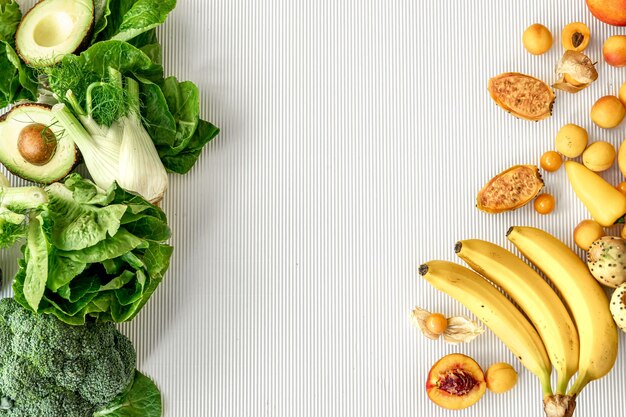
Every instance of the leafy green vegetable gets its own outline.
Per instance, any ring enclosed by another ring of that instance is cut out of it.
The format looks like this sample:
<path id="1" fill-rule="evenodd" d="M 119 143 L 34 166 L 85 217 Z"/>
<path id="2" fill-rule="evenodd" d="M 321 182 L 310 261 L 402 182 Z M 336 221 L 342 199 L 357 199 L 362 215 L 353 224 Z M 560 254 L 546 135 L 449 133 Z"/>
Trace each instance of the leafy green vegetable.
<path id="1" fill-rule="evenodd" d="M 0 74 L 3 74 L 0 78 L 0 109 L 19 100 L 35 100 L 37 96 L 37 82 L 33 71 L 22 63 L 19 57 L 13 48 L 8 42 L 0 40 Z"/>
<path id="2" fill-rule="evenodd" d="M 92 43 L 94 43 L 101 32 L 106 28 L 107 24 L 107 20 L 111 13 L 110 4 L 110 0 L 94 0 L 94 26 Z"/>
<path id="3" fill-rule="evenodd" d="M 70 326 L 49 315 L 37 315 L 24 308 L 12 298 L 0 299 L 0 344 L 3 348 L 0 354 L 0 405 L 0 417 L 84 417 L 92 415 L 98 410 L 118 405 L 121 398 L 135 391 L 134 398 L 155 397 L 154 388 L 136 375 L 136 353 L 129 339 L 122 334 L 110 323 L 89 323 L 83 326 Z"/>
<path id="4" fill-rule="evenodd" d="M 26 236 L 27 231 L 26 226 L 27 215 L 30 210 L 40 210 L 44 207 L 48 200 L 46 195 L 39 187 L 32 187 L 12 188 L 4 186 L 0 186 L 0 248 L 10 247 L 19 239 Z"/>
<path id="5" fill-rule="evenodd" d="M 165 167 L 170 171 L 182 174 L 187 173 L 196 162 L 204 146 L 219 133 L 219 129 L 208 122 L 199 119 L 199 93 L 197 88 L 193 83 L 187 82 L 179 83 L 175 77 L 169 77 L 163 81 L 162 86 L 146 83 L 142 84 L 143 102 L 142 115 L 148 131 L 153 139 Z"/>
<path id="6" fill-rule="evenodd" d="M 133 383 L 129 390 L 121 395 L 105 408 L 94 413 L 92 417 L 102 417 L 106 416 L 113 417 L 160 417 L 162 412 L 161 395 L 157 387 L 151 379 L 137 371 L 135 374 L 135 378 Z"/>
<path id="7" fill-rule="evenodd" d="M 110 0 L 111 11 L 115 11 L 108 19 L 106 30 L 101 34 L 101 39 L 109 39 L 127 41 L 155 28 L 165 22 L 168 14 L 173 10 L 176 5 L 176 0 Z"/>
<path id="8" fill-rule="evenodd" d="M 0 41 L 6 41 L 9 45 L 14 46 L 15 33 L 20 22 L 22 15 L 19 6 L 15 0 L 0 0 Z"/>
<path id="9" fill-rule="evenodd" d="M 13 283 L 15 298 L 23 306 L 39 313 L 52 314 L 68 324 L 84 324 L 89 318 L 101 321 L 123 322 L 129 320 L 137 314 L 156 289 L 169 265 L 172 248 L 164 243 L 171 236 L 164 213 L 137 195 L 124 191 L 115 184 L 106 191 L 76 174 L 66 177 L 65 183 L 55 183 L 45 189 L 48 202 L 31 209 L 24 255 Z M 20 188 L 14 188 L 12 192 L 20 197 Z M 0 230 L 0 241 L 5 231 Z"/>

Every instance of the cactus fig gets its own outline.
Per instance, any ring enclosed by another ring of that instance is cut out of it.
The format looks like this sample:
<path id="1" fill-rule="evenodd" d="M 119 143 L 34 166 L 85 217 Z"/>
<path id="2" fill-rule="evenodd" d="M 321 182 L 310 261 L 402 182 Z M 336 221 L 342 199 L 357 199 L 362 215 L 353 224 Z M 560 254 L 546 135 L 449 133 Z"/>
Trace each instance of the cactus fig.
<path id="1" fill-rule="evenodd" d="M 587 258 L 587 264 L 592 275 L 601 283 L 607 286 L 615 288 L 626 282 L 626 240 L 619 237 L 605 236 L 593 242 L 588 251 Z"/>

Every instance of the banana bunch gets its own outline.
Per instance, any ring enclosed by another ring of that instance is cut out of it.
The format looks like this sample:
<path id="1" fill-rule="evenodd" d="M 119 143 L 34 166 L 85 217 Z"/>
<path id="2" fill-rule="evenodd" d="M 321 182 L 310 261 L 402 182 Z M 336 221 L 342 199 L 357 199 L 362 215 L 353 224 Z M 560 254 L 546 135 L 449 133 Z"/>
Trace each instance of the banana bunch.
<path id="1" fill-rule="evenodd" d="M 506 236 L 526 258 L 545 274 L 560 293 L 560 298 L 549 284 L 521 259 L 503 247 L 481 240 L 467 240 L 458 242 L 455 247 L 456 254 L 468 264 L 471 269 L 446 261 L 432 261 L 420 266 L 419 274 L 433 286 L 461 302 L 498 336 L 527 369 L 538 378 L 542 386 L 544 409 L 548 417 L 568 417 L 573 414 L 576 397 L 588 383 L 604 376 L 611 370 L 616 360 L 618 332 L 610 312 L 607 296 L 579 257 L 568 246 L 544 231 L 530 227 L 511 227 Z M 554 392 L 551 385 L 551 374 L 553 367 L 558 375 Z M 519 309 L 492 284 L 498 286 L 518 305 Z M 568 390 L 569 382 L 575 374 L 575 380 Z"/>

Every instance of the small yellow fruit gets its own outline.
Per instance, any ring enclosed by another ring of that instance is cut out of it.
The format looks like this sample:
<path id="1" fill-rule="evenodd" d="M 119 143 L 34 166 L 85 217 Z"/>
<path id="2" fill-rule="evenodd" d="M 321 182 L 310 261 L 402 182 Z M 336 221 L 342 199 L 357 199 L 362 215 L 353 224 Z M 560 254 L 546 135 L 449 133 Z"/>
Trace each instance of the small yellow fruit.
<path id="1" fill-rule="evenodd" d="M 594 220 L 589 219 L 581 221 L 574 230 L 574 240 L 577 246 L 582 250 L 587 251 L 590 247 L 593 242 L 599 239 L 605 235 L 604 230 L 600 224 Z"/>
<path id="2" fill-rule="evenodd" d="M 613 128 L 619 125 L 626 115 L 626 108 L 617 97 L 609 95 L 599 98 L 594 104 L 591 109 L 590 116 L 592 121 L 599 127 L 608 129 Z"/>
<path id="3" fill-rule="evenodd" d="M 540 55 L 546 52 L 551 48 L 553 41 L 552 35 L 548 28 L 540 24 L 533 24 L 526 29 L 523 34 L 522 39 L 523 44 L 527 51 L 534 55 Z"/>
<path id="4" fill-rule="evenodd" d="M 495 363 L 488 368 L 485 374 L 486 385 L 489 390 L 495 393 L 503 393 L 512 389 L 517 383 L 518 374 L 512 366 L 507 363 L 502 362 L 500 363 Z"/>
<path id="5" fill-rule="evenodd" d="M 624 82 L 621 86 L 619 92 L 618 97 L 621 103 L 625 106 L 626 106 L 626 82 Z"/>
<path id="6" fill-rule="evenodd" d="M 558 170 L 562 164 L 562 158 L 560 154 L 554 151 L 547 151 L 541 156 L 540 160 L 540 164 L 543 169 L 549 172 L 553 172 Z"/>
<path id="7" fill-rule="evenodd" d="M 567 124 L 561 127 L 556 136 L 556 150 L 563 155 L 569 158 L 575 158 L 581 155 L 587 146 L 588 138 L 587 130 L 575 124 Z"/>
<path id="8" fill-rule="evenodd" d="M 546 215 L 550 213 L 554 210 L 555 206 L 555 199 L 551 194 L 543 193 L 536 197 L 534 201 L 534 208 L 539 214 Z"/>
<path id="9" fill-rule="evenodd" d="M 626 225 L 623 227 L 622 227 L 621 231 L 620 236 L 622 239 L 626 239 Z"/>
<path id="10" fill-rule="evenodd" d="M 584 50 L 588 46 L 590 39 L 590 31 L 586 24 L 579 22 L 574 22 L 565 26 L 562 31 L 562 45 L 565 50 L 580 51 Z"/>
<path id="11" fill-rule="evenodd" d="M 582 156 L 583 164 L 592 171 L 599 172 L 609 169 L 612 165 L 615 159 L 616 153 L 614 146 L 606 141 L 598 141 L 593 143 L 583 152 Z"/>
<path id="12" fill-rule="evenodd" d="M 439 313 L 432 313 L 426 318 L 425 323 L 426 327 L 435 335 L 440 335 L 444 333 L 448 326 L 448 322 L 446 317 Z"/>

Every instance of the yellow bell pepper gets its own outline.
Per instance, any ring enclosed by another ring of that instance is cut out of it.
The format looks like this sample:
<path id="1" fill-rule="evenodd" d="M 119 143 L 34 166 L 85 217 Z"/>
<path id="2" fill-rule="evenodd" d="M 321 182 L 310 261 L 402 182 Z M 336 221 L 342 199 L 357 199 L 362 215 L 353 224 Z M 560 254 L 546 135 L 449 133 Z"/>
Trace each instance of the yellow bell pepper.
<path id="1" fill-rule="evenodd" d="M 600 176 L 579 163 L 572 161 L 566 161 L 565 166 L 569 181 L 577 196 L 589 211 L 592 217 L 601 225 L 607 227 L 612 225 L 626 213 L 626 196 L 619 191 Z"/>

